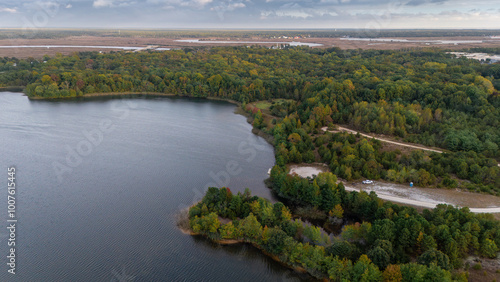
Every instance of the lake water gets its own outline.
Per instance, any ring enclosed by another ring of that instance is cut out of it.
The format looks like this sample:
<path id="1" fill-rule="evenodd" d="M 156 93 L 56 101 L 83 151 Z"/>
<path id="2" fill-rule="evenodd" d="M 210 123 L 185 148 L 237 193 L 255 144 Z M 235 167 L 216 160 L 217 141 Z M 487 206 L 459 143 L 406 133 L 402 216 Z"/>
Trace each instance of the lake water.
<path id="1" fill-rule="evenodd" d="M 176 226 L 176 216 L 180 210 L 199 198 L 205 186 L 218 184 L 229 186 L 234 193 L 249 187 L 255 194 L 272 199 L 270 191 L 263 182 L 274 163 L 273 148 L 260 137 L 253 135 L 245 117 L 233 113 L 235 106 L 224 102 L 176 98 L 130 97 L 56 101 L 31 101 L 20 93 L 1 92 L 0 97 L 0 169 L 1 173 L 0 210 L 1 215 L 0 242 L 1 264 L 0 281 L 266 281 L 303 280 L 307 278 L 289 270 L 249 246 L 219 246 L 201 238 L 183 234 Z M 16 167 L 17 206 L 16 251 L 17 262 L 15 275 L 7 274 L 7 168 L 12 165 Z"/>

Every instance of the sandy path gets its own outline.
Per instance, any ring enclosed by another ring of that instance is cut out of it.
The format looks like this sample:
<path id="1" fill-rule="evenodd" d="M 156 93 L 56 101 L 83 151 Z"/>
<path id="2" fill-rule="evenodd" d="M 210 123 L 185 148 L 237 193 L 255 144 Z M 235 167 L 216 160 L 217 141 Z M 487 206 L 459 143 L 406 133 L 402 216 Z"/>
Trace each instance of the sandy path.
<path id="1" fill-rule="evenodd" d="M 350 132 L 354 134 L 358 134 L 358 133 L 362 136 L 369 138 L 373 138 L 380 141 L 397 145 L 412 148 L 435 152 L 439 153 L 443 153 L 443 151 L 429 148 L 425 147 L 418 146 L 405 143 L 397 142 L 377 137 L 366 134 L 353 130 L 344 127 L 338 126 L 339 131 L 341 131 Z M 327 131 L 327 127 L 323 127 L 322 129 L 323 131 Z M 329 131 L 332 132 L 336 132 L 334 131 Z"/>
<path id="2" fill-rule="evenodd" d="M 426 147 L 413 145 L 406 143 L 397 142 L 377 137 L 366 134 L 340 126 L 337 126 L 339 130 L 335 131 L 329 131 L 330 132 L 335 133 L 339 131 L 350 132 L 354 134 L 358 134 L 358 133 L 362 136 L 369 138 L 371 138 L 384 142 L 401 146 L 411 148 L 434 152 L 439 153 L 443 153 L 443 151 Z M 320 128 L 324 131 L 328 131 L 328 127 L 325 127 Z M 500 168 L 500 163 L 498 165 Z"/>

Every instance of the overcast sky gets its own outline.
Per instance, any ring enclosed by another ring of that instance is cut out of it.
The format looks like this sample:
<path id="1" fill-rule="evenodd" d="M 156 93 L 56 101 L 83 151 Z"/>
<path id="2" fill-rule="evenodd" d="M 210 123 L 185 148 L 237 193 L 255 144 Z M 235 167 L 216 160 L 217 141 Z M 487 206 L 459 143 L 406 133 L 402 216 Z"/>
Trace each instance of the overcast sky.
<path id="1" fill-rule="evenodd" d="M 0 27 L 33 27 L 37 28 L 52 27 L 128 28 L 358 28 L 374 28 L 378 29 L 395 28 L 500 28 L 500 9 L 499 0 L 405 0 L 400 2 L 391 0 L 301 0 L 294 1 L 280 0 L 111 0 L 76 0 L 52 1 L 0 0 Z"/>

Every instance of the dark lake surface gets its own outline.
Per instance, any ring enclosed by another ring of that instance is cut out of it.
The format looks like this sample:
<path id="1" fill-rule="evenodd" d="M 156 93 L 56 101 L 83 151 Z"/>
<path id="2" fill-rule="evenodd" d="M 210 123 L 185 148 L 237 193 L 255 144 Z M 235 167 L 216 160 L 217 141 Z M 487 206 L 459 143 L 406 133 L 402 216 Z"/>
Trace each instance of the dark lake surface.
<path id="1" fill-rule="evenodd" d="M 254 194 L 272 199 L 271 191 L 262 183 L 274 161 L 273 148 L 261 138 L 251 133 L 251 127 L 243 116 L 234 114 L 235 105 L 223 102 L 177 98 L 129 97 L 55 101 L 31 101 L 20 93 L 0 92 L 0 172 L 0 212 L 1 216 L 0 243 L 1 264 L 0 281 L 273 281 L 305 279 L 263 255 L 251 246 L 219 246 L 201 238 L 183 234 L 176 226 L 176 217 L 181 210 L 200 198 L 206 186 L 227 185 L 235 193 L 249 187 Z M 16 166 L 16 209 L 18 221 L 16 231 L 16 275 L 7 273 L 7 173 L 9 166 Z"/>

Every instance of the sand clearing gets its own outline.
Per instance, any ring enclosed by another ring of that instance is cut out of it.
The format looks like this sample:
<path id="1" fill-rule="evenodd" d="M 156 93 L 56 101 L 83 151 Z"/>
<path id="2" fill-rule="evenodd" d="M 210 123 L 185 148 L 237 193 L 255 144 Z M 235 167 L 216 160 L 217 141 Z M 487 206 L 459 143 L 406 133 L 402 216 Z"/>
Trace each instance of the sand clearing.
<path id="1" fill-rule="evenodd" d="M 290 169 L 289 173 L 293 175 L 294 174 L 296 174 L 304 178 L 308 177 L 312 177 L 313 175 L 317 175 L 322 172 L 327 172 L 328 168 L 322 164 L 305 164 L 303 165 L 290 165 L 289 168 Z"/>

